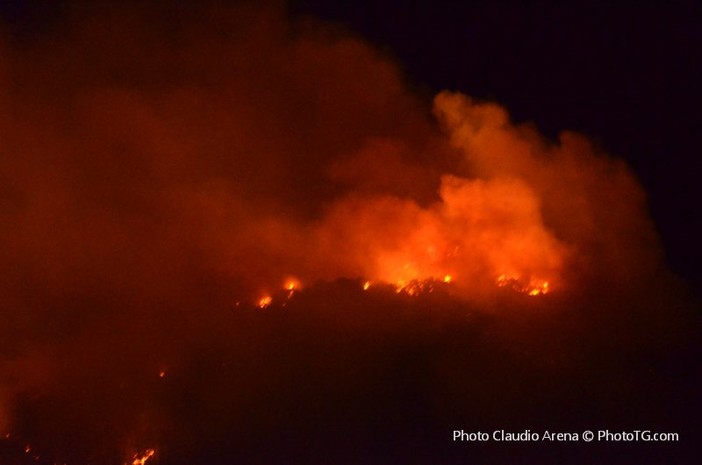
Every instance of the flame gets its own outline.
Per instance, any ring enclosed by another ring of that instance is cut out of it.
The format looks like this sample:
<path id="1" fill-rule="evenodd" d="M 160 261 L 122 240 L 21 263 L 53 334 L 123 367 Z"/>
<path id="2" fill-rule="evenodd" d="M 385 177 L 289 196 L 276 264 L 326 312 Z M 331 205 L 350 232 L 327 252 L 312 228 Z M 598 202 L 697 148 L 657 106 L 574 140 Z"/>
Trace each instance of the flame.
<path id="1" fill-rule="evenodd" d="M 285 282 L 284 288 L 289 291 L 291 292 L 300 290 L 302 288 L 301 283 L 298 279 L 291 277 L 292 278 L 288 278 Z"/>
<path id="2" fill-rule="evenodd" d="M 133 456 L 133 458 L 132 465 L 143 465 L 156 454 L 154 449 L 148 449 L 144 452 L 143 456 L 142 454 L 140 457 L 138 453 Z"/>
<path id="3" fill-rule="evenodd" d="M 451 280 L 451 275 L 445 275 L 443 279 L 430 278 L 424 279 L 414 279 L 407 281 L 401 280 L 395 283 L 394 285 L 396 293 L 403 293 L 412 296 L 417 296 L 421 294 L 434 292 L 438 286 L 450 284 Z"/>
<path id="4" fill-rule="evenodd" d="M 294 294 L 302 289 L 302 285 L 300 280 L 293 277 L 289 277 L 284 281 L 282 286 L 283 290 L 287 293 L 285 297 L 288 299 L 292 298 Z M 264 295 L 255 301 L 255 306 L 261 309 L 267 308 L 271 306 L 274 298 L 273 295 Z M 276 293 L 276 298 L 283 297 Z M 282 302 L 282 306 L 286 306 L 286 302 Z M 238 306 L 240 302 L 236 302 L 236 306 Z"/>
<path id="5" fill-rule="evenodd" d="M 422 293 L 432 291 L 428 280 L 417 280 L 405 281 L 401 280 L 396 283 L 396 293 L 403 293 L 407 294 L 411 296 L 416 296 Z"/>
<path id="6" fill-rule="evenodd" d="M 299 291 L 302 287 L 301 283 L 298 279 L 291 277 L 285 281 L 284 289 L 288 292 L 287 294 L 287 298 L 290 299 L 292 298 L 295 292 Z"/>
<path id="7" fill-rule="evenodd" d="M 547 294 L 550 290 L 550 283 L 547 281 L 534 278 L 517 277 L 504 273 L 498 276 L 496 282 L 499 287 L 509 288 L 517 292 L 525 294 L 529 296 L 538 296 Z"/>
<path id="8" fill-rule="evenodd" d="M 159 373 L 159 377 L 162 378 L 164 378 L 166 374 L 166 371 L 165 370 L 161 370 Z"/>
<path id="9" fill-rule="evenodd" d="M 549 293 L 552 288 L 551 284 L 548 280 L 505 273 L 502 273 L 495 278 L 495 283 L 498 288 L 507 288 L 513 291 L 530 296 L 541 296 Z M 451 285 L 455 282 L 452 274 L 444 274 L 442 278 L 428 277 L 429 278 L 399 279 L 393 282 L 388 282 L 380 280 L 393 287 L 397 294 L 405 294 L 411 296 L 418 296 L 422 294 L 434 292 L 439 286 Z M 362 289 L 365 291 L 369 289 L 371 285 L 371 280 L 365 280 L 362 285 Z"/>

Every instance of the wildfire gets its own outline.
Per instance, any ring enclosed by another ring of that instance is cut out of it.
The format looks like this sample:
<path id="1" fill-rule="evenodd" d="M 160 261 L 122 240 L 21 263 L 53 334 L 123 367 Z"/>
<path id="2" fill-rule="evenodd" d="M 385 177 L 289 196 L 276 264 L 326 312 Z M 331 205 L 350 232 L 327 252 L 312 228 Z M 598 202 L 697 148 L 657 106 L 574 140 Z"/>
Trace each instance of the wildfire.
<path id="1" fill-rule="evenodd" d="M 295 278 L 288 278 L 285 282 L 284 289 L 287 290 L 287 299 L 291 299 L 293 297 L 294 293 L 300 290 L 302 286 L 299 280 Z"/>
<path id="2" fill-rule="evenodd" d="M 274 298 L 277 300 L 281 298 L 291 299 L 295 293 L 299 292 L 302 288 L 301 281 L 293 277 L 289 277 L 283 282 L 282 287 L 284 294 L 279 291 L 275 293 L 262 296 L 255 302 L 255 306 L 261 309 L 265 309 L 269 307 L 273 304 Z M 287 305 L 283 301 L 282 306 Z M 237 306 L 240 304 L 237 301 Z"/>
<path id="3" fill-rule="evenodd" d="M 430 277 L 422 279 L 399 279 L 393 282 L 384 282 L 389 286 L 398 294 L 405 294 L 411 296 L 418 296 L 422 294 L 435 292 L 438 288 L 445 288 L 446 286 L 453 285 L 455 281 L 451 274 L 445 274 L 442 278 Z M 535 278 L 517 277 L 506 273 L 502 273 L 496 279 L 495 284 L 500 288 L 507 288 L 513 291 L 530 296 L 539 296 L 547 294 L 551 291 L 551 285 L 550 281 Z M 362 290 L 367 291 L 371 286 L 371 281 L 367 280 L 362 283 Z"/>
<path id="4" fill-rule="evenodd" d="M 504 287 L 509 288 L 517 292 L 525 294 L 529 296 L 537 296 L 547 294 L 550 290 L 550 285 L 548 281 L 531 278 L 516 277 L 506 274 L 500 274 L 497 278 L 496 282 L 499 287 Z"/>
<path id="5" fill-rule="evenodd" d="M 291 292 L 296 291 L 301 289 L 301 285 L 300 281 L 295 278 L 288 278 L 285 283 L 284 288 L 289 291 Z"/>
<path id="6" fill-rule="evenodd" d="M 412 296 L 417 296 L 421 294 L 434 292 L 439 286 L 445 286 L 451 283 L 452 279 L 451 275 L 446 275 L 441 279 L 431 278 L 423 279 L 401 280 L 397 281 L 394 285 L 396 294 L 403 293 Z"/>
<path id="7" fill-rule="evenodd" d="M 411 296 L 416 296 L 423 293 L 428 292 L 434 291 L 433 280 L 417 280 L 405 281 L 401 280 L 396 283 L 395 288 L 396 293 L 403 293 L 407 294 Z"/>
<path id="8" fill-rule="evenodd" d="M 447 289 L 451 286 L 460 286 L 452 274 L 437 273 L 435 276 L 389 280 L 378 279 L 373 281 L 369 280 L 362 281 L 360 285 L 363 291 L 368 291 L 373 285 L 387 286 L 398 294 L 404 294 L 415 297 L 423 294 L 435 292 L 438 288 Z M 515 292 L 531 296 L 539 296 L 547 294 L 552 290 L 551 283 L 547 280 L 502 273 L 497 276 L 494 282 L 498 288 L 507 288 Z M 255 306 L 262 310 L 271 306 L 276 298 L 291 299 L 302 287 L 300 281 L 294 278 L 288 278 L 283 285 L 283 289 L 286 293 L 279 296 L 265 295 L 254 302 Z M 158 373 L 162 379 L 165 375 L 165 370 Z M 421 276 L 421 273 L 413 273 L 409 274 Z M 406 271 L 410 268 L 406 266 L 402 271 Z M 282 306 L 287 305 L 283 299 Z M 412 269 L 413 272 L 418 270 Z"/>
<path id="9" fill-rule="evenodd" d="M 154 449 L 147 449 L 141 457 L 138 453 L 133 456 L 133 458 L 132 465 L 143 465 L 156 454 Z"/>
<path id="10" fill-rule="evenodd" d="M 423 279 L 399 279 L 393 282 L 381 281 L 392 288 L 399 294 L 404 294 L 412 296 L 418 296 L 422 294 L 434 292 L 437 288 L 455 284 L 454 277 L 450 274 L 446 274 L 441 278 L 430 277 Z M 515 292 L 531 296 L 539 296 L 547 294 L 552 290 L 551 283 L 546 280 L 534 278 L 517 277 L 511 274 L 503 273 L 496 277 L 495 284 L 500 288 L 507 288 Z M 362 290 L 367 291 L 371 286 L 372 282 L 368 280 L 362 283 Z"/>

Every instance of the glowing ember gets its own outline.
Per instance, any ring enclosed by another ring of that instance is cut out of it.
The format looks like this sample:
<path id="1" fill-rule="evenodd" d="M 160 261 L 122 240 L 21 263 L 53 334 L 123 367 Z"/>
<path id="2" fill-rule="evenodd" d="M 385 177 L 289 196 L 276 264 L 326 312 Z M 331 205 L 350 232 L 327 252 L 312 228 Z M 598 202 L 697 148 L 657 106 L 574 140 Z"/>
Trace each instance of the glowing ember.
<path id="1" fill-rule="evenodd" d="M 448 274 L 444 276 L 443 281 L 444 283 L 448 283 L 452 282 L 452 276 L 449 274 Z"/>
<path id="2" fill-rule="evenodd" d="M 364 291 L 369 289 L 371 285 L 371 282 L 369 281 L 365 281 L 362 287 Z"/>
<path id="3" fill-rule="evenodd" d="M 164 378 L 166 374 L 166 371 L 165 370 L 161 370 L 159 373 L 159 377 L 162 378 Z"/>
<path id="4" fill-rule="evenodd" d="M 264 309 L 270 306 L 272 302 L 272 297 L 268 296 L 263 296 L 265 297 L 260 298 L 256 304 L 258 308 Z"/>
<path id="5" fill-rule="evenodd" d="M 500 274 L 497 279 L 497 285 L 500 287 L 507 287 L 517 292 L 532 296 L 537 296 L 546 294 L 550 291 L 549 282 L 547 281 L 530 278 L 522 278 L 524 277 L 516 278 L 507 274 Z"/>
<path id="6" fill-rule="evenodd" d="M 139 456 L 139 454 L 135 454 L 133 458 L 132 465 L 144 465 L 149 459 L 153 457 L 155 453 L 155 449 L 147 449 L 144 453 L 143 455 Z"/>

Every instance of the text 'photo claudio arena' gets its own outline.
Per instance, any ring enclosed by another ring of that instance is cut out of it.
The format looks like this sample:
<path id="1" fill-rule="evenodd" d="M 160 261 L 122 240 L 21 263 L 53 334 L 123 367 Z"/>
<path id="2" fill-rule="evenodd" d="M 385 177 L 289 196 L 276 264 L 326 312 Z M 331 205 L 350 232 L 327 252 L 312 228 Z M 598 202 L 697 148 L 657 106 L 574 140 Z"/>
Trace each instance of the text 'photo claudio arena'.
<path id="1" fill-rule="evenodd" d="M 500 442 L 536 442 L 540 441 L 555 442 L 591 442 L 595 441 L 602 442 L 657 442 L 676 442 L 680 440 L 679 433 L 663 432 L 654 432 L 647 430 L 620 431 L 614 432 L 607 430 L 586 430 L 579 432 L 566 432 L 548 431 L 538 432 L 527 430 L 516 432 L 501 430 L 496 430 L 491 433 L 481 431 L 467 432 L 463 430 L 453 430 L 453 442 L 485 442 L 489 441 Z"/>

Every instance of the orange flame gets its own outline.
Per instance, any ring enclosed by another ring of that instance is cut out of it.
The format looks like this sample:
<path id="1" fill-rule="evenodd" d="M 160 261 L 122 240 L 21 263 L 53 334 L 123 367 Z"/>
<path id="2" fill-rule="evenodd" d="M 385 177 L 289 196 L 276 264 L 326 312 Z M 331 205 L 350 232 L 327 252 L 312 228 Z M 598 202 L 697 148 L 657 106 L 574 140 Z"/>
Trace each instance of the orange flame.
<path id="1" fill-rule="evenodd" d="M 434 292 L 438 286 L 450 284 L 452 280 L 451 275 L 446 275 L 441 280 L 433 278 L 421 279 L 413 279 L 408 281 L 400 280 L 394 285 L 396 293 L 404 293 L 411 296 L 417 296 L 421 294 L 430 293 Z"/>
<path id="2" fill-rule="evenodd" d="M 284 288 L 289 291 L 291 292 L 300 290 L 302 287 L 301 282 L 297 279 L 293 277 L 289 277 L 285 282 Z"/>
<path id="3" fill-rule="evenodd" d="M 521 277 L 517 278 L 508 274 L 503 273 L 497 277 L 496 283 L 500 287 L 509 288 L 517 292 L 525 294 L 529 296 L 538 296 L 547 294 L 550 290 L 550 285 L 548 281 L 531 278 L 527 278 Z"/>
<path id="4" fill-rule="evenodd" d="M 139 454 L 135 454 L 133 457 L 132 465 L 143 465 L 156 454 L 154 449 L 147 449 L 144 453 L 143 455 L 139 456 Z"/>

